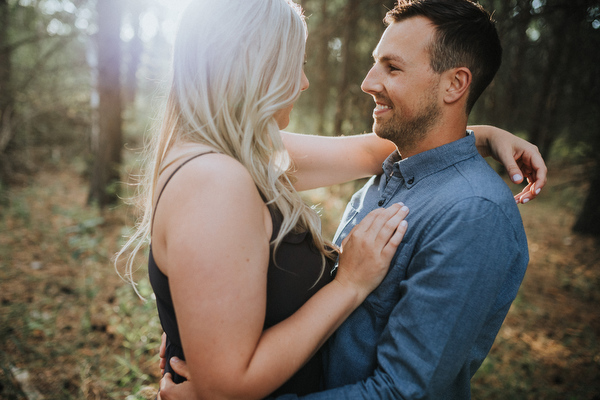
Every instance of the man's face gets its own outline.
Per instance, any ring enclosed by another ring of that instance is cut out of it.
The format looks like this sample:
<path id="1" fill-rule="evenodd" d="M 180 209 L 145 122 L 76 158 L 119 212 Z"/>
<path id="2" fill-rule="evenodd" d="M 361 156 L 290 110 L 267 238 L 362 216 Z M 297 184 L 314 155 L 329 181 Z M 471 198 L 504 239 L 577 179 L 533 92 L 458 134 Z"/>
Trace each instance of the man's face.
<path id="1" fill-rule="evenodd" d="M 419 143 L 427 137 L 427 133 L 438 121 L 440 115 L 439 90 L 440 76 L 430 68 L 430 55 L 428 47 L 434 35 L 434 28 L 428 19 L 421 17 L 414 17 L 403 21 L 392 23 L 385 31 L 373 54 L 375 62 L 362 84 L 361 88 L 365 92 L 372 95 L 376 103 L 373 114 L 374 120 L 373 130 L 378 136 L 390 140 L 396 144 L 404 157 L 408 157 L 418 151 Z"/>

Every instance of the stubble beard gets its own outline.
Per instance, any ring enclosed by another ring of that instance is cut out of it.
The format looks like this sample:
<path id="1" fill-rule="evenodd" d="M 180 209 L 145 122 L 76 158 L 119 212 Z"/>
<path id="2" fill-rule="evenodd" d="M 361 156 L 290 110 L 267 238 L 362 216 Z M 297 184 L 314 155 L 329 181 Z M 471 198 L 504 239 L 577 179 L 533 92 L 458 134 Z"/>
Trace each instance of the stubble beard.
<path id="1" fill-rule="evenodd" d="M 441 110 L 436 101 L 436 95 L 437 85 L 434 85 L 430 93 L 425 100 L 425 105 L 421 107 L 419 113 L 411 118 L 405 117 L 394 109 L 394 114 L 388 121 L 379 123 L 375 120 L 373 126 L 373 130 L 379 137 L 390 140 L 397 146 L 400 153 L 404 152 L 409 153 L 418 146 L 418 144 L 426 138 L 439 119 L 441 114 Z"/>

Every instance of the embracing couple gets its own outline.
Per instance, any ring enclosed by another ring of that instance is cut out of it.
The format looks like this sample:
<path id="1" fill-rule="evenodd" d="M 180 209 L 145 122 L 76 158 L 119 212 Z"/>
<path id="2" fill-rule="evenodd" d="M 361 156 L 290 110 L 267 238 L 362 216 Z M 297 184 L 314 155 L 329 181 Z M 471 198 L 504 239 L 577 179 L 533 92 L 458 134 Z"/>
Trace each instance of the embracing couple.
<path id="1" fill-rule="evenodd" d="M 147 171 L 147 206 L 138 231 L 126 247 L 136 250 L 151 236 L 148 268 L 165 337 L 161 350 L 164 372 L 159 398 L 165 399 L 288 398 L 332 399 L 470 399 L 470 380 L 490 349 L 522 281 L 528 261 L 527 243 L 517 204 L 534 199 L 546 182 L 546 168 L 535 146 L 497 128 L 486 126 L 467 127 L 469 112 L 500 66 L 502 50 L 491 15 L 471 0 L 401 0 L 385 17 L 387 28 L 373 52 L 374 64 L 361 86 L 375 100 L 373 134 L 336 138 L 284 133 L 294 103 L 309 84 L 303 70 L 307 30 L 300 7 L 290 0 L 193 0 L 182 18 L 174 50 L 173 81 L 161 128 L 155 139 Z M 299 198 L 298 191 L 339 183 L 372 175 L 348 204 L 333 243 L 322 237 L 318 215 Z M 514 182 L 530 181 L 516 197 L 484 159 L 490 155 L 504 164 Z"/>

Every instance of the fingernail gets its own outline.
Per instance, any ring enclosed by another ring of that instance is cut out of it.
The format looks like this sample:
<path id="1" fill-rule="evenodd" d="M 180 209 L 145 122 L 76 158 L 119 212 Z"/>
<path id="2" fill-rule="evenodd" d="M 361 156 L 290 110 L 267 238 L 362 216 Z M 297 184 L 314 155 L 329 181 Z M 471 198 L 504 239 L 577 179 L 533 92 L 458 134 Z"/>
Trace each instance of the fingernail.
<path id="1" fill-rule="evenodd" d="M 409 210 L 407 206 L 403 206 L 401 209 L 401 211 L 405 212 Z"/>
<path id="2" fill-rule="evenodd" d="M 176 363 L 180 362 L 180 359 L 176 357 L 172 357 L 170 360 L 171 363 Z"/>
<path id="3" fill-rule="evenodd" d="M 400 225 L 403 227 L 406 227 L 408 224 L 406 220 L 402 220 L 404 221 L 401 221 Z"/>
<path id="4" fill-rule="evenodd" d="M 512 180 L 515 182 L 519 181 L 523 178 L 522 177 L 520 174 L 516 174 L 512 176 Z"/>
<path id="5" fill-rule="evenodd" d="M 523 204 L 527 203 L 530 199 L 528 198 L 526 198 L 522 200 L 522 202 Z"/>
<path id="6" fill-rule="evenodd" d="M 396 203 L 401 206 L 404 206 L 404 204 L 405 203 L 401 202 Z"/>
<path id="7" fill-rule="evenodd" d="M 535 189 L 537 190 L 535 192 L 537 196 L 541 191 L 541 188 L 537 188 L 539 189 Z"/>

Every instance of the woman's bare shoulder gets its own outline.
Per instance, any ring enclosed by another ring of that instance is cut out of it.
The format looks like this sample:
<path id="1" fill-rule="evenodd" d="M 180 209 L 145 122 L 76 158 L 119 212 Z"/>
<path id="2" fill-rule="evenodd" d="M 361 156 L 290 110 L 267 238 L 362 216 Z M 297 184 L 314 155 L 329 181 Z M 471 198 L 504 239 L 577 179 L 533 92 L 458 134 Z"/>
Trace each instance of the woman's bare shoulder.
<path id="1" fill-rule="evenodd" d="M 161 173 L 158 183 L 158 188 L 164 187 L 164 191 L 178 191 L 177 195 L 181 200 L 181 196 L 194 196 L 210 193 L 213 197 L 227 194 L 233 192 L 240 194 L 244 193 L 250 196 L 254 192 L 258 193 L 251 175 L 241 162 L 227 155 L 215 152 L 203 146 L 193 149 L 176 149 L 166 160 L 167 167 Z"/>
<path id="2" fill-rule="evenodd" d="M 153 238 L 157 262 L 161 261 L 165 265 L 169 264 L 165 252 L 167 243 L 171 243 L 173 247 L 186 246 L 188 241 L 195 243 L 200 240 L 205 244 L 212 243 L 215 248 L 234 239 L 239 243 L 255 240 L 268 243 L 272 230 L 269 212 L 248 170 L 238 161 L 226 155 L 213 153 L 200 156 L 189 161 L 175 173 L 167 185 L 156 207 Z M 162 273 L 168 273 L 166 267 Z"/>
<path id="3" fill-rule="evenodd" d="M 229 156 L 223 154 L 214 153 L 201 156 L 189 161 L 189 167 L 184 169 L 182 178 L 189 183 L 189 187 L 186 185 L 191 191 L 196 191 L 205 192 L 206 188 L 214 191 L 214 195 L 222 195 L 226 196 L 232 193 L 260 196 L 258 190 L 250 173 L 241 162 Z"/>

